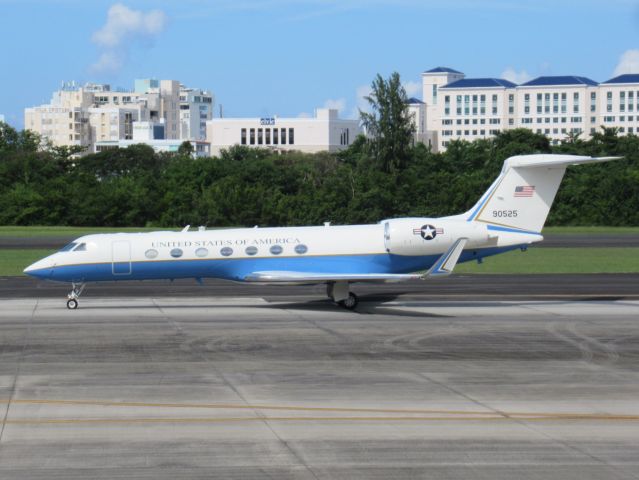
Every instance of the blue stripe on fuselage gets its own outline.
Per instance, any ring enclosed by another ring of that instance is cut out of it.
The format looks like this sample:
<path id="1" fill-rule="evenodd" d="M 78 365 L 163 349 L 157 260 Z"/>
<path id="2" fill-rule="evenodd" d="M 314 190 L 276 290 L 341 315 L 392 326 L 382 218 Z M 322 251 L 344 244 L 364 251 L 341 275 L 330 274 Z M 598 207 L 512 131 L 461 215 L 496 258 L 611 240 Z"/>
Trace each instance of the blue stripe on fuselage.
<path id="1" fill-rule="evenodd" d="M 130 275 L 113 274 L 112 263 L 106 263 L 59 266 L 47 270 L 46 275 L 38 275 L 39 271 L 29 272 L 30 275 L 56 281 L 75 282 L 162 279 L 197 278 L 218 278 L 238 281 L 242 281 L 248 274 L 259 271 L 290 271 L 299 272 L 356 274 L 369 273 L 406 273 L 429 269 L 439 259 L 441 255 L 407 256 L 388 254 L 372 254 L 366 255 L 314 256 L 258 258 L 214 259 L 150 261 L 132 262 Z M 458 262 L 474 260 L 520 248 L 527 245 L 464 250 Z"/>

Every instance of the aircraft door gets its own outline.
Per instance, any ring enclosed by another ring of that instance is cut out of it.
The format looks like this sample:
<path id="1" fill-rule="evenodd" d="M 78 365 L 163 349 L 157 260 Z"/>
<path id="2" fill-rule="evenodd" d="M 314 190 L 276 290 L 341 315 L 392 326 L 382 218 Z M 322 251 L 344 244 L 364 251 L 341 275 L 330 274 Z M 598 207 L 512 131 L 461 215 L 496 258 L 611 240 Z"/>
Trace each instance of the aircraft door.
<path id="1" fill-rule="evenodd" d="M 390 252 L 390 238 L 391 240 L 390 226 L 389 222 L 385 222 L 384 225 L 384 244 L 386 252 Z"/>
<path id="2" fill-rule="evenodd" d="M 131 275 L 131 249 L 129 241 L 116 241 L 112 243 L 112 271 L 113 275 Z"/>

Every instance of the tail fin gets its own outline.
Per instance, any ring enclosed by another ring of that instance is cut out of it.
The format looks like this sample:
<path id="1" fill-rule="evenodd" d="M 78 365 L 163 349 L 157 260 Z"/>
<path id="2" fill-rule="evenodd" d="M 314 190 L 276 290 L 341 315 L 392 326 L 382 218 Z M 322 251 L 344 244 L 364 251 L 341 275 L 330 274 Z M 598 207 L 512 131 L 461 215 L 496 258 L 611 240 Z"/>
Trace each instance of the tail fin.
<path id="1" fill-rule="evenodd" d="M 582 156 L 542 154 L 526 155 L 510 157 L 505 161 L 500 175 L 472 209 L 464 215 L 468 221 L 476 221 L 529 232 L 540 233 L 544 224 L 564 174 L 567 166 L 613 160 L 622 157 L 604 157 L 598 158 Z"/>

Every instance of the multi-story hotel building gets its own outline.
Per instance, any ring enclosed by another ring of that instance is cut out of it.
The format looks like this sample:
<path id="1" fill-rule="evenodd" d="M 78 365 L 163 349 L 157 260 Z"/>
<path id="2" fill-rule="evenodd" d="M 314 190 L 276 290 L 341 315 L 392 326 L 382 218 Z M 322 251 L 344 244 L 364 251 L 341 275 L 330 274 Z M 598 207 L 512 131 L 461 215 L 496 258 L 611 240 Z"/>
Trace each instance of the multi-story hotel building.
<path id="1" fill-rule="evenodd" d="M 211 144 L 211 155 L 218 155 L 222 149 L 227 149 L 234 145 L 242 145 L 250 147 L 267 148 L 276 151 L 284 151 L 295 150 L 310 153 L 325 151 L 333 152 L 345 149 L 353 142 L 361 130 L 358 120 L 340 119 L 336 109 L 317 109 L 315 117 L 311 118 L 282 118 L 278 117 L 258 118 L 216 118 L 207 122 L 207 139 Z"/>
<path id="2" fill-rule="evenodd" d="M 409 103 L 409 109 L 416 115 L 424 115 L 426 128 L 424 132 L 417 131 L 416 139 L 432 146 L 435 151 L 444 151 L 452 139 L 461 139 L 470 141 L 480 138 L 488 138 L 505 129 L 526 128 L 547 136 L 553 144 L 558 144 L 572 135 L 585 140 L 602 126 L 617 128 L 621 134 L 639 133 L 639 74 L 621 75 L 601 83 L 582 76 L 542 76 L 519 85 L 504 79 L 494 78 L 466 78 L 463 73 L 449 68 L 439 67 L 422 73 L 423 104 L 419 105 L 412 99 Z"/>
<path id="3" fill-rule="evenodd" d="M 116 142 L 120 140 L 133 140 L 134 125 L 138 122 L 149 122 L 162 126 L 163 139 L 175 141 L 182 140 L 204 141 L 206 121 L 212 118 L 213 96 L 209 91 L 188 88 L 173 80 L 137 79 L 134 90 L 114 90 L 107 84 L 87 84 L 80 86 L 72 82 L 63 84 L 61 89 L 53 93 L 50 104 L 25 109 L 25 128 L 35 131 L 56 146 L 70 146 L 75 145 L 87 147 L 87 152 L 94 152 L 98 142 Z"/>

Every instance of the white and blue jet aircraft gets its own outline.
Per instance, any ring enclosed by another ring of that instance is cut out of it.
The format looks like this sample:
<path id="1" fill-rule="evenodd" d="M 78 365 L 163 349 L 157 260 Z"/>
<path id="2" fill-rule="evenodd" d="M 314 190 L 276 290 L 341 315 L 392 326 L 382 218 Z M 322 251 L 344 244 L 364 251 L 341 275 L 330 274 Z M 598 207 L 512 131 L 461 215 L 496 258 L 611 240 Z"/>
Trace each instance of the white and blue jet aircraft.
<path id="1" fill-rule="evenodd" d="M 348 309 L 354 309 L 359 301 L 349 285 L 355 282 L 394 282 L 450 275 L 456 264 L 526 247 L 543 239 L 541 231 L 567 166 L 612 160 L 617 157 L 595 158 L 581 156 L 538 154 L 512 157 L 504 162 L 500 175 L 474 206 L 463 214 L 438 218 L 397 218 L 370 225 L 253 228 L 189 231 L 188 227 L 179 232 L 168 231 L 87 235 L 79 238 L 57 252 L 27 267 L 24 273 L 42 279 L 72 283 L 67 303 L 68 309 L 77 309 L 79 298 L 87 282 L 192 278 L 200 281 L 204 278 L 219 278 L 239 282 L 294 285 L 326 284 L 328 297 Z"/>

